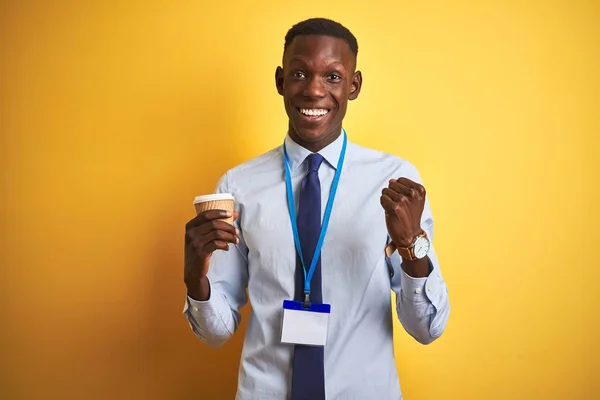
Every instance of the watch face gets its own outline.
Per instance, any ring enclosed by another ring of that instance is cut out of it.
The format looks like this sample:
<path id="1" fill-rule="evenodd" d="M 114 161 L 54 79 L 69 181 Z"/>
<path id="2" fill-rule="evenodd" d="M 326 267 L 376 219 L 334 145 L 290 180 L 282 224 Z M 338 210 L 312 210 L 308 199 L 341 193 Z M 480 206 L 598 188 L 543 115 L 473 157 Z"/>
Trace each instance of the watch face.
<path id="1" fill-rule="evenodd" d="M 416 258 L 421 259 L 425 257 L 429 251 L 430 245 L 428 238 L 424 237 L 419 237 L 416 241 L 414 247 L 414 253 Z"/>

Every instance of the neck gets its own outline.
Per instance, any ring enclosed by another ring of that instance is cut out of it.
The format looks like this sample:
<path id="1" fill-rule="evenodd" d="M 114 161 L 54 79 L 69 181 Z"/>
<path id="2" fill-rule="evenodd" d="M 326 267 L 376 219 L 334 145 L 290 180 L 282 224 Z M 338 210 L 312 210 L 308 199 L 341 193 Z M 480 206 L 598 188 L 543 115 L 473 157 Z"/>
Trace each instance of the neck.
<path id="1" fill-rule="evenodd" d="M 341 135 L 342 131 L 341 125 L 320 139 L 316 141 L 312 142 L 306 141 L 301 138 L 290 125 L 289 134 L 292 139 L 298 144 L 313 153 L 317 153 L 318 152 L 332 143 Z"/>

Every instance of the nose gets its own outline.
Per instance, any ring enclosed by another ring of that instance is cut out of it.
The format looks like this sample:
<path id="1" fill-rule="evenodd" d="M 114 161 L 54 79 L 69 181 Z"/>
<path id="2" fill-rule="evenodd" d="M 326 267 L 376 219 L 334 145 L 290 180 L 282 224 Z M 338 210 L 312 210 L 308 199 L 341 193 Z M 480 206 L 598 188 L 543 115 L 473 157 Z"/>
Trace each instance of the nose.
<path id="1" fill-rule="evenodd" d="M 312 77 L 306 81 L 304 89 L 304 96 L 310 98 L 320 98 L 325 97 L 326 91 L 324 86 L 322 80 L 317 77 Z"/>

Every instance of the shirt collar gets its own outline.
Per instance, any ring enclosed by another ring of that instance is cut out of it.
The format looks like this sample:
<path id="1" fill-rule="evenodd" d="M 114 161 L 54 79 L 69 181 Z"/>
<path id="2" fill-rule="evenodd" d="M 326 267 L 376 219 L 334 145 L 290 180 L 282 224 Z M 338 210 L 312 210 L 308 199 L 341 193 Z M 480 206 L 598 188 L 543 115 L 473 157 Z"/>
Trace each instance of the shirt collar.
<path id="1" fill-rule="evenodd" d="M 290 169 L 292 172 L 296 170 L 312 152 L 295 142 L 288 133 L 286 136 L 285 141 L 286 148 L 289 160 Z M 332 168 L 336 169 L 339 159 L 343 144 L 343 138 L 344 134 L 343 130 L 336 140 L 318 152 L 327 162 Z"/>

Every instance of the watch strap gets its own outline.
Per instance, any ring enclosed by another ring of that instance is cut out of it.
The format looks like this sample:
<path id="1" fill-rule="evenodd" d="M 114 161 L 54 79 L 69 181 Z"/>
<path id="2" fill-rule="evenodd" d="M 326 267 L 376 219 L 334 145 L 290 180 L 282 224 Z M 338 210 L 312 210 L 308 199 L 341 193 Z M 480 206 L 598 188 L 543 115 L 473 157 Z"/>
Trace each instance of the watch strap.
<path id="1" fill-rule="evenodd" d="M 395 251 L 396 251 L 397 247 L 393 242 L 391 242 L 386 246 L 385 251 L 386 257 L 390 258 Z"/>
<path id="2" fill-rule="evenodd" d="M 409 260 L 411 261 L 417 259 L 414 255 L 414 241 L 413 243 L 410 247 L 406 248 L 401 247 L 397 247 L 397 250 L 402 259 Z"/>

